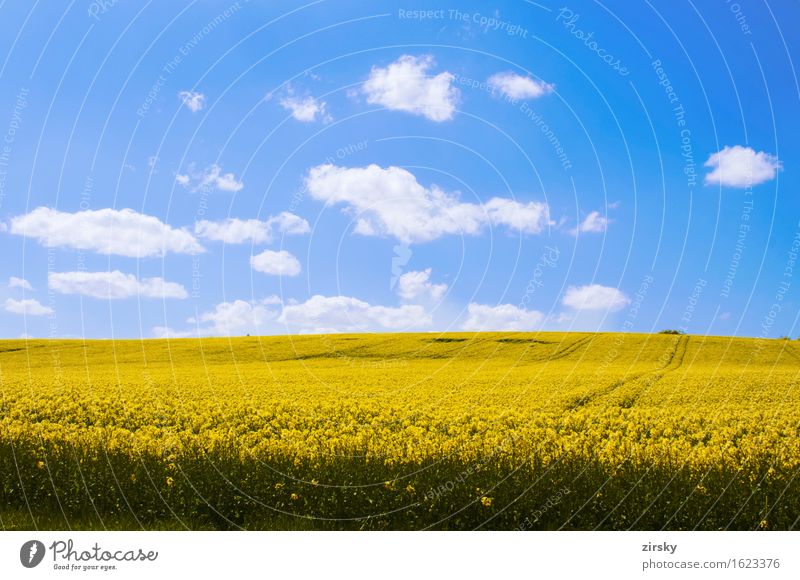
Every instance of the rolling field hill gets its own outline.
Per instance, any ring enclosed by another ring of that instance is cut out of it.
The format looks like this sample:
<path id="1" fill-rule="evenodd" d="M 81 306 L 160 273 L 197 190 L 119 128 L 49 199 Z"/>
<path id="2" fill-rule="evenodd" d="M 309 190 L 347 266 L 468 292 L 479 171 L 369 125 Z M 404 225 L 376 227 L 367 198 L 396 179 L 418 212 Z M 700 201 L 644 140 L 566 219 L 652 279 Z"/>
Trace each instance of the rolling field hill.
<path id="1" fill-rule="evenodd" d="M 0 524 L 3 528 L 156 529 L 794 529 L 800 515 L 800 348 L 793 341 L 673 335 L 542 333 L 377 334 L 128 341 L 75 341 L 13 340 L 0 342 Z"/>

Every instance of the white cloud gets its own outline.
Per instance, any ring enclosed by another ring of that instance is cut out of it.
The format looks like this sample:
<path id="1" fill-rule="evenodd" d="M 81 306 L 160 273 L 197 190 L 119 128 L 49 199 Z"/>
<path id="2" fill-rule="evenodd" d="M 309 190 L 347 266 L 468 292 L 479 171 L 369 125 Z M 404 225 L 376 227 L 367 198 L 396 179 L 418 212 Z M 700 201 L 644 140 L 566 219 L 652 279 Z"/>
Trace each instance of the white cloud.
<path id="1" fill-rule="evenodd" d="M 534 202 L 524 203 L 505 198 L 492 198 L 482 206 L 488 215 L 490 222 L 496 226 L 505 225 L 520 232 L 533 234 L 540 233 L 549 222 L 549 212 L 546 204 Z"/>
<path id="2" fill-rule="evenodd" d="M 48 278 L 48 284 L 51 289 L 62 294 L 78 294 L 101 299 L 121 299 L 133 297 L 152 298 L 170 298 L 183 299 L 188 297 L 186 289 L 180 284 L 165 281 L 160 277 L 147 278 L 139 280 L 133 274 L 125 274 L 116 270 L 107 272 L 82 272 L 84 271 L 49 273 Z"/>
<path id="3" fill-rule="evenodd" d="M 630 303 L 630 299 L 622 292 L 616 288 L 608 287 L 597 284 L 592 284 L 578 287 L 572 286 L 568 288 L 562 301 L 564 305 L 577 310 L 601 310 L 616 311 L 622 309 Z"/>
<path id="4" fill-rule="evenodd" d="M 374 306 L 355 298 L 342 296 L 328 297 L 316 295 L 303 303 L 285 305 L 277 321 L 294 331 L 320 333 L 339 332 L 361 332 L 375 330 L 401 330 L 426 326 L 431 324 L 430 315 L 420 305 L 406 305 L 399 307 Z"/>
<path id="5" fill-rule="evenodd" d="M 511 304 L 504 304 L 493 306 L 470 303 L 468 307 L 468 317 L 462 326 L 462 330 L 471 331 L 527 331 L 540 329 L 545 317 L 541 312 L 522 309 Z"/>
<path id="6" fill-rule="evenodd" d="M 48 315 L 53 313 L 53 309 L 43 305 L 36 300 L 32 299 L 19 300 L 7 299 L 5 303 L 5 311 L 12 313 L 30 316 L 39 316 Z"/>
<path id="7" fill-rule="evenodd" d="M 199 335 L 195 330 L 183 331 L 178 331 L 166 326 L 157 326 L 153 328 L 153 337 L 161 339 L 167 338 L 174 339 L 195 337 Z"/>
<path id="8" fill-rule="evenodd" d="M 570 231 L 571 234 L 576 235 L 579 233 L 601 233 L 606 231 L 609 222 L 608 218 L 602 215 L 597 211 L 592 211 L 587 216 L 578 226 Z"/>
<path id="9" fill-rule="evenodd" d="M 244 220 L 236 218 L 229 218 L 223 221 L 216 222 L 204 220 L 196 223 L 194 231 L 197 236 L 215 241 L 221 241 L 227 244 L 236 244 L 248 242 L 260 243 L 272 240 L 268 222 L 255 219 Z"/>
<path id="10" fill-rule="evenodd" d="M 366 94 L 368 103 L 382 105 L 389 109 L 403 111 L 423 116 L 431 120 L 439 122 L 452 119 L 460 92 L 452 86 L 454 75 L 448 72 L 442 72 L 435 76 L 428 76 L 427 72 L 434 64 L 434 59 L 429 55 L 419 57 L 404 55 L 385 68 L 372 67 L 369 79 L 364 83 L 362 90 Z"/>
<path id="11" fill-rule="evenodd" d="M 532 78 L 523 76 L 510 72 L 503 72 L 492 75 L 488 80 L 488 84 L 493 90 L 501 93 L 511 99 L 531 99 L 540 97 L 553 91 L 555 87 L 554 85 L 538 81 Z"/>
<path id="12" fill-rule="evenodd" d="M 294 119 L 303 122 L 313 122 L 319 120 L 329 123 L 333 120 L 332 116 L 327 113 L 327 103 L 310 96 L 300 97 L 290 95 L 280 100 L 280 105 L 285 109 L 291 112 Z"/>
<path id="13" fill-rule="evenodd" d="M 33 290 L 32 285 L 25 279 L 12 276 L 9 278 L 8 287 L 11 288 L 21 288 L 27 290 Z"/>
<path id="14" fill-rule="evenodd" d="M 714 169 L 705 176 L 705 184 L 718 184 L 724 186 L 743 188 L 754 186 L 774 179 L 777 171 L 783 168 L 780 161 L 774 156 L 764 152 L 757 152 L 751 148 L 737 145 L 732 147 L 726 146 L 720 151 L 711 155 L 704 165 Z"/>
<path id="15" fill-rule="evenodd" d="M 306 220 L 289 212 L 282 212 L 276 216 L 272 216 L 265 221 L 254 219 L 244 220 L 236 218 L 230 218 L 218 222 L 204 220 L 196 223 L 195 228 L 195 234 L 204 238 L 229 244 L 236 244 L 248 242 L 257 243 L 262 243 L 271 241 L 275 232 L 288 235 L 301 235 L 310 232 L 310 225 Z"/>
<path id="16" fill-rule="evenodd" d="M 207 192 L 215 190 L 234 193 L 240 191 L 244 186 L 243 182 L 237 179 L 235 175 L 231 172 L 223 173 L 221 166 L 217 164 L 213 164 L 200 171 L 196 170 L 194 164 L 190 164 L 187 174 L 179 174 L 175 177 L 178 184 L 194 192 L 201 191 Z"/>
<path id="17" fill-rule="evenodd" d="M 299 274 L 301 270 L 301 266 L 298 260 L 292 254 L 285 250 L 276 251 L 266 250 L 258 254 L 250 257 L 250 261 L 251 267 L 255 270 L 266 274 L 288 276 L 295 276 Z"/>
<path id="18" fill-rule="evenodd" d="M 550 222 L 547 204 L 537 202 L 522 203 L 502 198 L 494 198 L 482 205 L 460 202 L 457 193 L 448 193 L 435 186 L 423 187 L 409 171 L 395 166 L 384 169 L 374 164 L 360 168 L 345 168 L 324 163 L 311 169 L 305 181 L 306 188 L 313 198 L 330 204 L 343 203 L 357 218 L 355 232 L 364 235 L 390 235 L 405 243 L 430 241 L 449 234 L 477 235 L 486 224 L 503 225 L 528 233 L 539 233 Z"/>
<path id="19" fill-rule="evenodd" d="M 268 221 L 271 227 L 276 229 L 280 233 L 287 235 L 303 235 L 309 233 L 311 230 L 309 223 L 304 219 L 290 212 L 281 212 L 279 215 L 270 217 Z"/>
<path id="20" fill-rule="evenodd" d="M 269 305 L 280 304 L 280 300 L 276 295 L 263 300 L 247 302 L 242 300 L 220 303 L 212 310 L 201 314 L 197 317 L 188 319 L 188 323 L 198 325 L 199 329 L 193 333 L 197 333 L 227 336 L 250 334 L 256 334 L 263 332 L 269 322 L 274 320 L 279 314 L 279 310 L 270 310 Z M 211 325 L 200 327 L 200 325 Z"/>
<path id="21" fill-rule="evenodd" d="M 397 287 L 398 295 L 404 300 L 411 301 L 420 299 L 437 301 L 443 297 L 448 287 L 447 284 L 434 284 L 430 282 L 430 276 L 433 269 L 429 268 L 423 271 L 410 271 L 403 274 L 399 277 Z"/>
<path id="22" fill-rule="evenodd" d="M 11 219 L 11 233 L 37 239 L 42 244 L 48 246 L 61 246 L 92 251 L 103 254 L 111 254 L 131 257 L 164 256 L 167 252 L 196 254 L 205 251 L 192 234 L 182 229 L 175 229 L 154 217 L 138 213 L 130 209 L 115 210 L 111 209 L 90 210 L 68 213 L 44 207 L 40 207 L 27 214 Z"/>
<path id="23" fill-rule="evenodd" d="M 199 92 L 185 91 L 179 91 L 178 96 L 186 107 L 193 113 L 197 112 L 203 109 L 205 104 L 205 95 Z"/>
<path id="24" fill-rule="evenodd" d="M 282 332 L 323 333 L 381 331 L 398 331 L 412 328 L 416 329 L 428 326 L 432 323 L 430 316 L 421 305 L 405 305 L 397 307 L 374 306 L 355 298 L 341 296 L 329 297 L 317 295 L 302 303 L 292 301 L 285 305 L 277 295 L 254 301 L 237 300 L 218 304 L 211 310 L 186 320 L 196 328 L 189 330 L 178 330 L 165 326 L 153 327 L 154 336 L 164 338 L 178 338 L 207 335 L 218 335 L 225 336 Z"/>

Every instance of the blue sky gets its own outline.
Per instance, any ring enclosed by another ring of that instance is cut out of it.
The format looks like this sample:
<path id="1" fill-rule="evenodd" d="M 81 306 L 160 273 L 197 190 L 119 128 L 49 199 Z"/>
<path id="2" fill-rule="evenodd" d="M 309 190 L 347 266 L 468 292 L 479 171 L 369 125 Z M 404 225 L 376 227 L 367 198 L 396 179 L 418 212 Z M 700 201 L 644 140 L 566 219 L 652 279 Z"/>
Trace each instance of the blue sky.
<path id="1" fill-rule="evenodd" d="M 797 168 L 800 163 L 800 88 L 793 62 L 798 62 L 797 3 L 588 2 L 417 3 L 326 1 L 307 3 L 201 2 L 99 2 L 7 3 L 0 5 L 0 237 L 4 254 L 0 269 L 3 337 L 142 337 L 360 331 L 587 330 L 652 332 L 671 327 L 700 335 L 797 336 L 800 221 Z"/>

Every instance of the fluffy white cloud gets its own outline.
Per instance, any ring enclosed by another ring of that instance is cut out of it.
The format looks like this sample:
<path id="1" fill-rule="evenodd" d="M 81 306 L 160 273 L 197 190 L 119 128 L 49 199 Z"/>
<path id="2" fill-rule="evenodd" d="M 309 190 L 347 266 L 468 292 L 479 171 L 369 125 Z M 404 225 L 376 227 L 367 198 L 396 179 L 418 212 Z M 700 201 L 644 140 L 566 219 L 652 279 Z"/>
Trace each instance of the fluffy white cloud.
<path id="1" fill-rule="evenodd" d="M 553 91 L 554 85 L 538 81 L 532 78 L 523 76 L 510 72 L 503 72 L 492 75 L 488 80 L 488 85 L 495 91 L 499 92 L 507 97 L 511 99 L 530 99 L 537 98 Z"/>
<path id="2" fill-rule="evenodd" d="M 269 222 L 271 227 L 276 229 L 280 233 L 288 235 L 304 235 L 311 231 L 309 223 L 304 219 L 290 212 L 282 212 L 276 216 L 269 217 Z"/>
<path id="3" fill-rule="evenodd" d="M 412 271 L 404 273 L 399 277 L 397 287 L 398 295 L 404 300 L 411 301 L 420 299 L 437 301 L 443 297 L 448 287 L 447 284 L 434 284 L 430 282 L 430 276 L 433 269 L 429 268 L 423 271 Z"/>
<path id="4" fill-rule="evenodd" d="M 295 276 L 299 274 L 301 270 L 301 266 L 298 260 L 292 254 L 285 250 L 276 251 L 266 250 L 258 254 L 250 257 L 250 261 L 251 267 L 255 270 L 266 274 L 288 276 Z"/>
<path id="5" fill-rule="evenodd" d="M 125 274 L 116 270 L 107 272 L 83 272 L 83 271 L 51 273 L 48 276 L 48 284 L 51 289 L 62 294 L 78 294 L 101 299 L 121 299 L 133 297 L 154 298 L 172 298 L 183 299 L 188 296 L 186 289 L 180 284 L 165 281 L 159 277 L 147 278 L 140 280 L 131 274 Z"/>
<path id="6" fill-rule="evenodd" d="M 541 312 L 522 309 L 511 304 L 504 304 L 493 306 L 470 303 L 468 307 L 468 317 L 462 326 L 462 330 L 471 331 L 528 331 L 540 328 L 545 318 Z"/>
<path id="7" fill-rule="evenodd" d="M 434 64 L 434 59 L 429 55 L 419 57 L 404 55 L 385 68 L 373 67 L 368 79 L 363 85 L 363 91 L 366 95 L 368 103 L 382 105 L 389 109 L 403 111 L 423 116 L 431 120 L 439 122 L 452 119 L 460 92 L 452 86 L 454 75 L 448 72 L 443 72 L 431 77 L 426 73 Z"/>
<path id="8" fill-rule="evenodd" d="M 97 252 L 132 257 L 163 256 L 168 252 L 195 254 L 205 251 L 192 234 L 182 229 L 175 229 L 154 217 L 138 213 L 131 209 L 116 210 L 112 209 L 90 210 L 68 213 L 44 207 L 40 207 L 27 214 L 11 219 L 11 233 L 37 239 L 42 244 L 48 246 L 61 246 Z"/>
<path id="9" fill-rule="evenodd" d="M 232 172 L 222 173 L 222 168 L 217 164 L 213 164 L 200 171 L 196 170 L 194 164 L 190 164 L 187 174 L 178 174 L 175 179 L 180 185 L 194 192 L 201 191 L 208 192 L 216 190 L 235 193 L 241 190 L 244 186 L 242 181 L 238 180 Z"/>
<path id="10" fill-rule="evenodd" d="M 406 305 L 399 307 L 374 306 L 355 298 L 342 296 L 329 297 L 316 295 L 303 303 L 285 305 L 277 321 L 285 325 L 291 331 L 322 333 L 337 332 L 361 332 L 373 330 L 401 330 L 426 326 L 432 323 L 430 316 L 420 305 Z"/>
<path id="11" fill-rule="evenodd" d="M 289 212 L 282 212 L 278 215 L 271 217 L 264 221 L 255 219 L 244 220 L 236 218 L 230 218 L 218 222 L 204 220 L 196 223 L 195 228 L 195 234 L 204 238 L 229 244 L 236 244 L 248 242 L 257 243 L 262 243 L 271 241 L 275 232 L 288 235 L 301 235 L 310 232 L 310 226 L 306 220 Z"/>
<path id="12" fill-rule="evenodd" d="M 317 120 L 321 120 L 329 124 L 333 119 L 327 112 L 327 103 L 309 96 L 305 97 L 298 97 L 290 95 L 281 99 L 280 104 L 283 108 L 291 112 L 294 119 L 303 122 L 313 122 Z"/>
<path id="13" fill-rule="evenodd" d="M 533 202 L 522 203 L 506 198 L 492 198 L 482 206 L 490 222 L 496 226 L 504 225 L 521 232 L 533 234 L 540 233 L 549 222 L 549 215 L 548 206 L 544 203 Z"/>
<path id="14" fill-rule="evenodd" d="M 757 152 L 751 148 L 737 145 L 732 147 L 726 146 L 720 151 L 711 155 L 704 165 L 712 169 L 705 177 L 705 184 L 718 184 L 724 186 L 744 188 L 754 186 L 774 179 L 777 171 L 782 168 L 780 161 L 774 156 L 764 152 Z"/>
<path id="15" fill-rule="evenodd" d="M 12 313 L 30 316 L 39 316 L 52 314 L 53 312 L 52 308 L 43 305 L 36 300 L 32 299 L 19 300 L 7 299 L 5 303 L 5 311 Z"/>
<path id="16" fill-rule="evenodd" d="M 12 276 L 9 278 L 8 287 L 11 288 L 21 288 L 27 290 L 33 290 L 31 284 L 25 279 Z"/>
<path id="17" fill-rule="evenodd" d="M 280 312 L 280 308 L 269 308 L 273 306 L 281 306 L 281 299 L 277 296 L 271 296 L 264 299 L 252 301 L 237 300 L 218 304 L 211 310 L 194 317 L 188 318 L 186 322 L 196 327 L 189 330 L 176 330 L 167 326 L 157 326 L 153 328 L 153 335 L 157 338 L 183 338 L 201 336 L 233 336 L 249 334 L 261 334 L 268 330 L 270 322 L 274 321 Z"/>
<path id="18" fill-rule="evenodd" d="M 185 91 L 181 91 L 177 94 L 179 98 L 188 109 L 194 113 L 203 109 L 205 104 L 205 95 L 199 92 Z"/>
<path id="19" fill-rule="evenodd" d="M 311 169 L 305 181 L 307 190 L 313 198 L 331 204 L 344 203 L 350 212 L 357 215 L 355 232 L 364 235 L 390 235 L 405 243 L 430 241 L 449 234 L 477 235 L 486 224 L 503 225 L 528 233 L 539 233 L 550 222 L 547 204 L 536 202 L 523 203 L 501 198 L 494 198 L 482 205 L 461 202 L 456 194 L 447 193 L 436 186 L 423 187 L 410 172 L 398 167 L 382 168 L 374 164 L 360 168 L 346 168 L 324 163 Z"/>
<path id="20" fill-rule="evenodd" d="M 587 216 L 577 227 L 570 231 L 573 235 L 580 233 L 601 233 L 606 231 L 609 222 L 608 218 L 602 215 L 597 211 L 592 211 Z"/>
<path id="21" fill-rule="evenodd" d="M 616 288 L 608 287 L 597 284 L 592 284 L 578 287 L 570 286 L 567 290 L 561 302 L 566 306 L 578 310 L 601 310 L 616 311 L 622 309 L 630 303 L 630 299 L 622 292 Z"/>
<path id="22" fill-rule="evenodd" d="M 250 334 L 257 334 L 264 331 L 267 324 L 278 316 L 279 311 L 268 307 L 282 302 L 276 295 L 263 300 L 250 302 L 241 300 L 219 303 L 213 310 L 203 313 L 196 318 L 189 318 L 187 322 L 198 326 L 198 330 L 193 332 L 194 335 L 199 333 L 226 336 Z M 172 337 L 185 336 L 189 333 L 175 333 Z"/>
<path id="23" fill-rule="evenodd" d="M 421 305 L 405 305 L 397 307 L 374 306 L 355 298 L 340 296 L 330 297 L 315 295 L 304 303 L 291 302 L 285 305 L 277 295 L 255 301 L 237 300 L 218 304 L 211 310 L 186 320 L 196 328 L 188 330 L 177 330 L 164 326 L 153 327 L 154 336 L 162 338 L 178 338 L 208 335 L 226 336 L 283 332 L 322 333 L 378 331 L 395 331 L 430 326 L 431 317 Z"/>

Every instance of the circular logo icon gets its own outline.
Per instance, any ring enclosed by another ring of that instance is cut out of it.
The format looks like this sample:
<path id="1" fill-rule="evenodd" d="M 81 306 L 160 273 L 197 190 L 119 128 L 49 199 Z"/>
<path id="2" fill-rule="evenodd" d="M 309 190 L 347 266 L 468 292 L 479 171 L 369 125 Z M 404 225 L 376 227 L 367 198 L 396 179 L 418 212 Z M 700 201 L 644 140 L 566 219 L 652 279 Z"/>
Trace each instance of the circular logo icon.
<path id="1" fill-rule="evenodd" d="M 30 540 L 23 544 L 20 550 L 20 560 L 23 566 L 27 568 L 33 568 L 40 564 L 45 555 L 45 547 L 43 543 L 37 540 Z"/>

